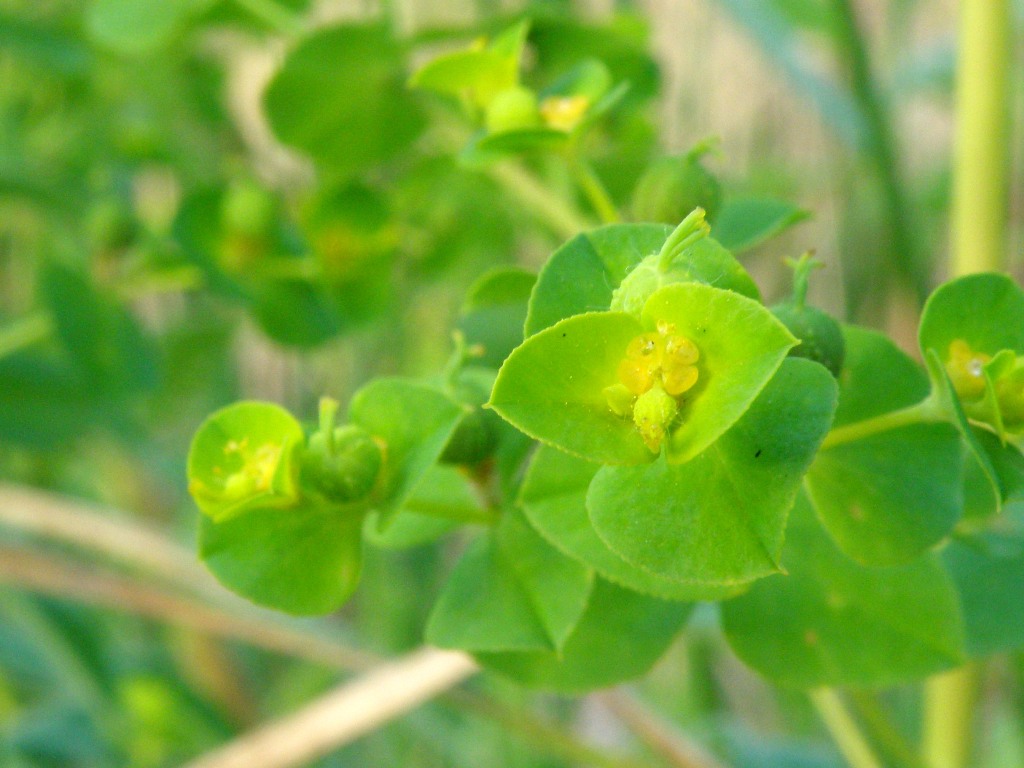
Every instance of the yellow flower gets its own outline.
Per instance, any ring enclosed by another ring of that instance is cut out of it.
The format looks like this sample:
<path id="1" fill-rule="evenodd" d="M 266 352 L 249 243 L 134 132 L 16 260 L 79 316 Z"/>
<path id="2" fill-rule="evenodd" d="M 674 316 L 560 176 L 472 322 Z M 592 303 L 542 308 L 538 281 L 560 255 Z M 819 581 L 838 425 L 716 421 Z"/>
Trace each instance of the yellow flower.
<path id="1" fill-rule="evenodd" d="M 972 350 L 965 340 L 957 339 L 950 343 L 948 360 L 945 367 L 955 390 L 962 400 L 972 401 L 982 398 L 985 392 L 985 385 L 984 366 L 992 359 L 990 355 Z"/>
<path id="2" fill-rule="evenodd" d="M 605 389 L 605 395 L 610 409 L 619 416 L 632 418 L 645 442 L 652 452 L 657 452 L 678 411 L 680 397 L 695 386 L 699 378 L 697 364 L 700 358 L 699 350 L 691 340 L 675 332 L 675 326 L 663 322 L 658 324 L 657 331 L 640 335 L 632 339 L 627 346 L 625 356 L 620 362 L 617 369 L 618 383 Z"/>

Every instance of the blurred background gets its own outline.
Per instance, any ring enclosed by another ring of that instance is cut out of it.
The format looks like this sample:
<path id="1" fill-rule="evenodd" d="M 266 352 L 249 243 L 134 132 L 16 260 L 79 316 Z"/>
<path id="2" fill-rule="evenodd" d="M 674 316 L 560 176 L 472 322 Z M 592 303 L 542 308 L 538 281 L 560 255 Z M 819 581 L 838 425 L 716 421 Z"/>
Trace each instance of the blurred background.
<path id="1" fill-rule="evenodd" d="M 886 330 L 912 351 L 920 302 L 945 271 L 956 9 L 954 0 L 679 0 L 563 2 L 246 0 L 0 0 L 0 766 L 178 766 L 260 722 L 293 710 L 359 669 L 419 646 L 425 616 L 452 556 L 448 543 L 370 552 L 363 586 L 341 613 L 325 619 L 297 621 L 252 608 L 218 588 L 193 555 L 195 511 L 186 493 L 184 463 L 191 433 L 210 411 L 242 397 L 273 400 L 311 418 L 322 393 L 345 401 L 358 385 L 379 374 L 431 375 L 443 366 L 466 291 L 484 271 L 502 264 L 535 269 L 573 232 L 530 194 L 538 180 L 583 223 L 599 219 L 558 165 L 523 157 L 498 172 L 459 160 L 473 128 L 453 105 L 404 87 L 416 65 L 528 17 L 532 20 L 524 83 L 546 85 L 584 58 L 597 57 L 630 91 L 588 136 L 585 153 L 627 219 L 637 207 L 634 190 L 656 160 L 717 139 L 698 164 L 723 198 L 776 199 L 809 212 L 809 218 L 743 257 L 770 301 L 789 291 L 781 259 L 813 248 L 828 267 L 816 273 L 810 300 L 850 321 Z M 321 766 L 611 766 L 616 754 L 639 754 L 637 765 L 663 765 L 604 697 L 573 700 L 527 693 L 497 679 L 478 679 L 460 694 L 444 697 L 322 760 Z M 841 764 L 801 695 L 768 687 L 728 654 L 709 614 L 701 614 L 641 688 L 655 707 L 741 766 L 832 766 Z M 1020 690 L 1005 687 L 985 703 L 995 724 L 982 750 L 986 767 L 1024 765 Z M 300 62 L 290 52 L 320 29 L 382 20 L 388 43 L 372 51 L 326 51 Z M 1020 199 L 1012 201 L 1012 267 L 1020 268 Z M 912 693 L 894 691 L 891 704 L 909 709 Z M 1019 666 L 1015 657 L 992 666 L 993 676 Z M 371 82 L 372 108 L 354 102 Z"/>

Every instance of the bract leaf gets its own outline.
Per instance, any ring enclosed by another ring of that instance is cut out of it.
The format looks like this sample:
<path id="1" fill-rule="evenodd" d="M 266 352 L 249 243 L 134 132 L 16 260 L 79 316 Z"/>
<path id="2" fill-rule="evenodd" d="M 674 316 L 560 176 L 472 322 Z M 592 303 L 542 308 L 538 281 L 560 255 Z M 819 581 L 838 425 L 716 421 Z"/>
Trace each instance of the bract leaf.
<path id="1" fill-rule="evenodd" d="M 742 660 L 772 680 L 801 686 L 882 685 L 916 679 L 963 663 L 963 630 L 955 590 L 933 554 L 895 568 L 871 568 L 856 564 L 837 550 L 815 521 L 805 498 L 801 496 L 794 509 L 782 560 L 789 575 L 778 575 L 756 582 L 747 593 L 722 605 L 723 626 L 729 643 Z"/>
<path id="2" fill-rule="evenodd" d="M 963 615 L 967 651 L 974 658 L 999 652 L 1014 651 L 1024 646 L 1024 610 L 1020 598 L 1021 585 L 1024 585 L 1024 537 L 1019 533 L 997 533 L 993 532 L 966 536 L 955 539 L 941 552 L 941 558 L 958 591 Z"/>
<path id="3" fill-rule="evenodd" d="M 672 229 L 668 226 L 648 224 L 620 224 L 604 226 L 575 236 L 554 252 L 539 274 L 529 304 L 524 335 L 530 336 L 570 316 L 609 309 L 613 291 L 630 271 L 646 257 L 659 251 Z"/>
<path id="4" fill-rule="evenodd" d="M 464 334 L 467 345 L 479 345 L 482 349 L 481 364 L 497 369 L 511 351 L 523 341 L 523 328 L 530 294 L 536 281 L 535 274 L 516 268 L 499 268 L 489 272 L 482 277 L 470 288 L 458 322 L 458 328 Z"/>
<path id="5" fill-rule="evenodd" d="M 559 651 L 583 614 L 591 590 L 593 575 L 585 566 L 561 554 L 537 535 L 516 510 L 505 514 L 496 531 L 486 533 L 471 544 L 451 575 L 431 614 L 426 630 L 426 641 L 438 646 L 478 652 L 538 650 Z"/>
<path id="6" fill-rule="evenodd" d="M 479 653 L 475 656 L 486 668 L 500 673 L 528 686 L 567 692 L 580 692 L 609 686 L 643 675 L 664 652 L 689 615 L 692 606 L 683 603 L 662 601 L 620 588 L 608 582 L 597 579 L 585 613 L 560 652 L 548 651 L 496 653 Z"/>
<path id="7" fill-rule="evenodd" d="M 381 512 L 385 524 L 393 513 L 402 507 L 430 469 L 434 466 L 464 412 L 462 408 L 438 390 L 425 385 L 397 378 L 375 380 L 358 391 L 349 404 L 349 420 L 383 442 L 384 459 L 380 480 L 374 495 L 374 507 Z"/>
<path id="8" fill-rule="evenodd" d="M 491 395 L 490 406 L 513 425 L 530 436 L 580 456 L 609 463 L 637 463 L 649 461 L 651 457 L 633 423 L 612 413 L 603 390 L 616 382 L 617 367 L 630 340 L 644 331 L 638 321 L 622 313 L 601 312 L 570 317 L 530 337 L 509 356 L 500 370 Z"/>
<path id="9" fill-rule="evenodd" d="M 362 511 L 307 505 L 289 509 L 256 509 L 219 523 L 203 517 L 200 524 L 199 539 L 200 556 L 219 581 L 237 593 L 256 603 L 292 614 L 303 615 L 325 614 L 337 609 L 352 593 L 358 584 L 362 564 L 361 539 Z"/>
<path id="10" fill-rule="evenodd" d="M 993 355 L 1004 349 L 1011 349 L 1018 353 L 1024 353 L 1024 292 L 1009 276 L 986 273 L 970 275 L 948 282 L 938 288 L 929 298 L 922 313 L 919 331 L 919 342 L 923 356 L 930 349 L 935 350 L 943 362 L 949 359 L 950 343 L 959 340 L 965 342 L 972 350 Z"/>
<path id="11" fill-rule="evenodd" d="M 947 535 L 961 515 L 962 502 L 963 449 L 956 429 L 948 423 L 922 423 L 896 428 L 822 450 L 808 474 L 808 490 L 822 522 L 844 553 L 865 564 L 890 565 L 912 560 Z M 921 369 L 882 334 L 864 329 L 845 326 L 846 362 L 841 377 L 836 426 L 844 426 L 914 405 L 927 397 L 928 381 Z"/>
<path id="12" fill-rule="evenodd" d="M 678 333 L 692 341 L 700 351 L 699 380 L 680 407 L 681 424 L 671 431 L 666 453 L 669 462 L 675 463 L 688 461 L 709 446 L 741 416 L 775 372 L 796 340 L 776 318 L 758 302 L 734 292 L 719 289 L 699 283 L 679 283 L 662 288 L 652 295 L 643 309 L 643 324 L 650 329 L 667 322 Z"/>
<path id="13" fill-rule="evenodd" d="M 746 582 L 778 571 L 787 516 L 803 477 L 831 423 L 836 395 L 834 380 L 824 367 L 804 359 L 790 358 L 738 422 L 713 445 L 686 464 L 672 465 L 663 458 L 642 467 L 605 467 L 599 470 L 587 492 L 587 508 L 597 534 L 627 562 L 667 579 L 725 585 Z"/>
<path id="14" fill-rule="evenodd" d="M 717 600 L 736 595 L 742 588 L 698 584 L 675 581 L 656 575 L 630 564 L 610 549 L 596 533 L 590 521 L 586 508 L 586 491 L 601 466 L 542 445 L 532 459 L 520 492 L 519 502 L 531 524 L 549 541 L 560 550 L 593 568 L 603 578 L 628 589 L 662 599 L 684 601 Z"/>

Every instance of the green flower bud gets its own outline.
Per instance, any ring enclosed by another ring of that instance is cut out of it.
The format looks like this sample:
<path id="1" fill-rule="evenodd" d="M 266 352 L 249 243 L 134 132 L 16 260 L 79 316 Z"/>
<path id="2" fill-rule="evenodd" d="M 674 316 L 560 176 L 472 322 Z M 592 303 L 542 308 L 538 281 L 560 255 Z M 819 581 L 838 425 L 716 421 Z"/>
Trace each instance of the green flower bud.
<path id="1" fill-rule="evenodd" d="M 671 424 L 678 412 L 678 406 L 675 398 L 669 395 L 659 386 L 655 386 L 638 396 L 633 407 L 633 420 L 645 443 L 652 452 L 658 452 Z"/>
<path id="2" fill-rule="evenodd" d="M 772 307 L 771 311 L 801 343 L 789 351 L 789 356 L 806 358 L 822 364 L 836 377 L 840 374 L 845 358 L 845 343 L 840 324 L 824 311 L 805 304 L 809 275 L 812 270 L 822 265 L 808 253 L 797 260 L 788 260 L 789 265 L 794 269 L 794 288 L 791 300 Z"/>
<path id="3" fill-rule="evenodd" d="M 789 356 L 806 358 L 819 363 L 825 367 L 836 377 L 840 374 L 845 358 L 845 343 L 841 328 L 838 322 L 824 311 L 811 306 L 798 307 L 790 303 L 773 306 L 771 311 L 801 343 L 789 351 Z"/>
<path id="4" fill-rule="evenodd" d="M 252 181 L 244 181 L 233 184 L 226 192 L 221 203 L 221 222 L 228 233 L 256 238 L 266 236 L 273 226 L 277 212 L 277 201 L 269 191 Z"/>
<path id="5" fill-rule="evenodd" d="M 318 432 L 311 436 L 308 447 L 302 454 L 301 482 L 314 488 L 330 501 L 340 503 L 352 503 L 366 498 L 374 488 L 383 462 L 383 456 L 379 444 L 366 430 L 354 425 L 333 428 L 330 441 L 324 432 Z"/>
<path id="6" fill-rule="evenodd" d="M 723 195 L 721 185 L 717 178 L 704 168 L 700 160 L 701 153 L 692 152 L 685 155 L 658 159 L 648 167 L 638 182 L 633 194 L 632 208 L 634 220 L 673 224 L 679 221 L 693 209 L 699 207 L 706 211 L 708 218 L 713 219 L 721 207 Z"/>
<path id="7" fill-rule="evenodd" d="M 532 128 L 540 126 L 540 116 L 537 95 L 531 90 L 522 86 L 515 86 L 497 93 L 486 109 L 485 124 L 488 132 L 492 134 Z"/>
<path id="8" fill-rule="evenodd" d="M 734 291 L 750 298 L 760 299 L 757 287 L 745 270 L 726 248 L 708 236 L 710 232 L 703 209 L 697 208 L 690 212 L 667 238 L 660 252 L 645 258 L 627 275 L 613 293 L 610 308 L 614 311 L 622 311 L 639 318 L 646 302 L 659 288 L 676 283 L 693 282 L 708 284 L 718 288 Z"/>

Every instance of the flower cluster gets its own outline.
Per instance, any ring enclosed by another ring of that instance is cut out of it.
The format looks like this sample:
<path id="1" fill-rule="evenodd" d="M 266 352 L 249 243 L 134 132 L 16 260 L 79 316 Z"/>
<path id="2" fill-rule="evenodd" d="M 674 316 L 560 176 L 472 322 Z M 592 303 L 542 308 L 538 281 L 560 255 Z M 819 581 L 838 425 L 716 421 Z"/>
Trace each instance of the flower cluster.
<path id="1" fill-rule="evenodd" d="M 631 340 L 627 346 L 625 355 L 617 369 L 617 383 L 605 389 L 605 395 L 610 409 L 618 415 L 632 418 L 646 445 L 653 452 L 658 452 L 667 431 L 678 414 L 679 398 L 694 387 L 699 377 L 697 365 L 700 358 L 699 350 L 691 340 L 676 332 L 675 326 L 661 320 L 655 333 L 644 333 Z"/>

